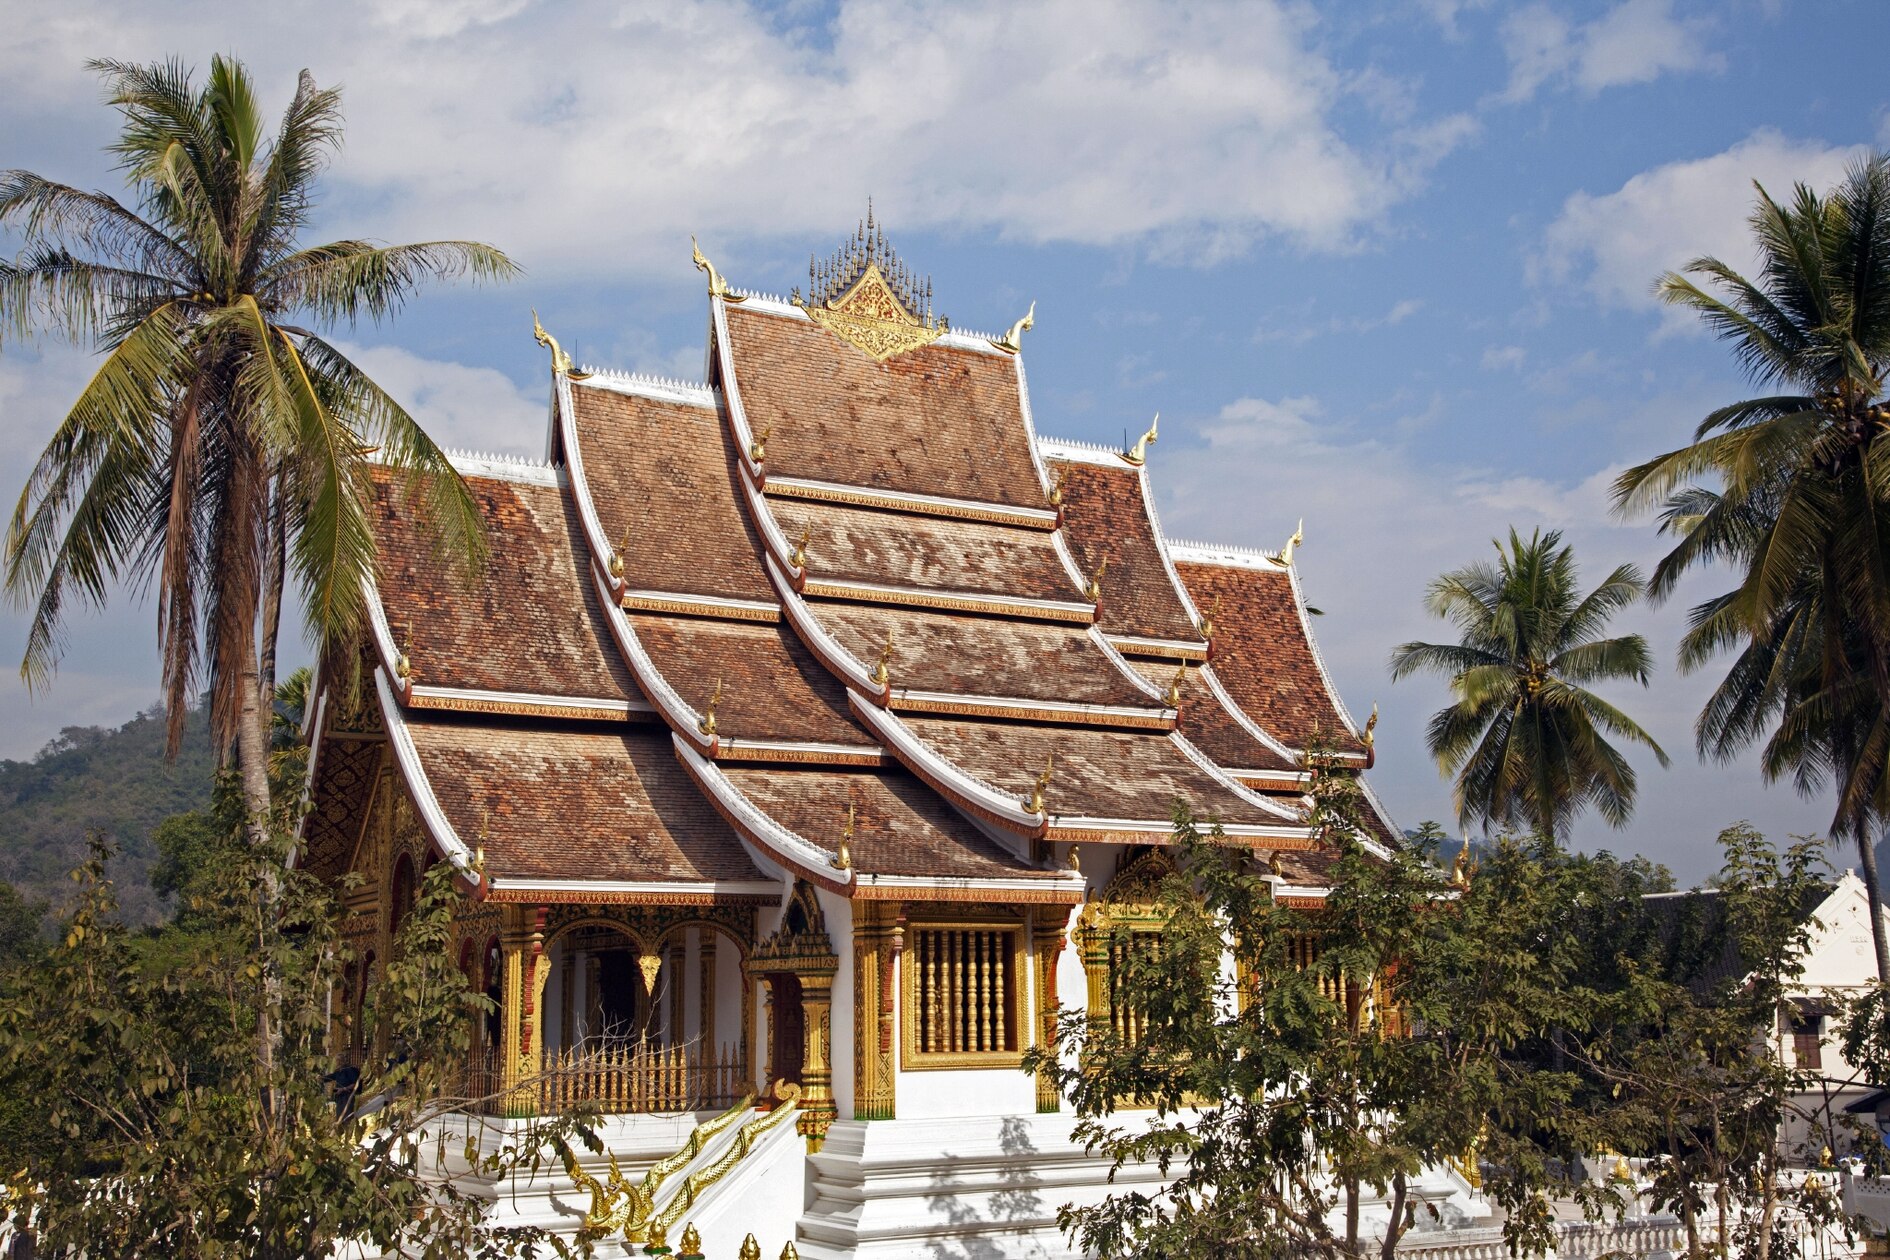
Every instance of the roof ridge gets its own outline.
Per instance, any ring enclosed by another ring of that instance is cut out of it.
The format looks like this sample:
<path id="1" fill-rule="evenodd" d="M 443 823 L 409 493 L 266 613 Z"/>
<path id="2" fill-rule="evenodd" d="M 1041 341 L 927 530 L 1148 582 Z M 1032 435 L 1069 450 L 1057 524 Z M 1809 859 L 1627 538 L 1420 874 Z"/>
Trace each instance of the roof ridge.
<path id="1" fill-rule="evenodd" d="M 1261 562 L 1268 568 L 1283 571 L 1288 567 L 1281 562 L 1279 553 L 1253 547 L 1188 539 L 1170 538 L 1166 540 L 1175 560 L 1191 563 L 1231 563 L 1260 567 L 1252 562 Z"/>
<path id="2" fill-rule="evenodd" d="M 484 476 L 516 483 L 543 485 L 557 485 L 561 471 L 558 466 L 532 457 L 498 452 L 485 452 L 451 447 L 442 449 L 449 463 L 461 475 Z"/>
<path id="3" fill-rule="evenodd" d="M 650 384 L 669 389 L 674 389 L 715 392 L 706 381 L 696 381 L 650 373 L 587 365 L 580 365 L 577 370 L 586 374 L 586 379 L 575 382 L 581 384 L 597 378 L 640 384 Z"/>

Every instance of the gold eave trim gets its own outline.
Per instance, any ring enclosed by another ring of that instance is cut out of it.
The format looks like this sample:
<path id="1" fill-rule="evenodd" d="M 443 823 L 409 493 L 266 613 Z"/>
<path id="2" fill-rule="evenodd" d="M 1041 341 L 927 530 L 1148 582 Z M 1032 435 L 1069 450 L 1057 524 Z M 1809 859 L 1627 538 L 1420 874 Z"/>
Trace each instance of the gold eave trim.
<path id="1" fill-rule="evenodd" d="M 536 716 L 598 721 L 631 722 L 653 720 L 655 709 L 647 701 L 553 696 L 524 693 L 510 693 L 416 685 L 411 688 L 406 701 L 410 707 L 423 710 L 451 711 L 511 716 Z"/>
<path id="2" fill-rule="evenodd" d="M 777 904 L 782 896 L 779 882 L 764 880 L 687 882 L 677 881 L 626 881 L 492 878 L 485 899 L 496 902 L 673 905 L 739 904 Z"/>
<path id="3" fill-rule="evenodd" d="M 1052 815 L 1043 839 L 1051 841 L 1072 843 L 1151 844 L 1173 844 L 1173 823 L 1165 820 L 1140 820 Z M 1250 847 L 1296 851 L 1312 850 L 1317 846 L 1308 828 L 1254 824 L 1225 824 L 1224 831 L 1227 839 Z"/>
<path id="4" fill-rule="evenodd" d="M 977 696 L 895 689 L 887 706 L 895 711 L 952 716 L 985 717 L 1037 722 L 1051 722 L 1141 730 L 1172 731 L 1175 727 L 1175 711 L 1094 705 L 1066 705 L 1019 698 Z"/>
<path id="5" fill-rule="evenodd" d="M 1264 785 L 1272 790 L 1293 791 L 1302 791 L 1311 777 L 1304 772 L 1228 769 L 1227 774 L 1249 787 Z"/>
<path id="6" fill-rule="evenodd" d="M 764 493 L 771 496 L 817 500 L 916 514 L 1001 524 L 1050 532 L 1058 527 L 1059 514 L 1053 508 L 1036 509 L 979 501 L 904 492 L 879 490 L 803 478 L 770 476 L 763 487 Z"/>
<path id="7" fill-rule="evenodd" d="M 723 763 L 741 762 L 878 767 L 887 765 L 887 755 L 880 747 L 807 742 L 726 739 L 718 741 L 712 760 Z"/>
<path id="8" fill-rule="evenodd" d="M 921 588 L 853 581 L 806 580 L 800 591 L 805 596 L 986 614 L 1022 619 L 1054 621 L 1086 626 L 1094 623 L 1096 606 L 1084 603 L 929 590 Z"/>
<path id="9" fill-rule="evenodd" d="M 974 904 L 1081 904 L 1086 895 L 1082 878 L 1071 879 L 1061 876 L 963 878 L 860 873 L 857 877 L 854 896 L 860 900 L 892 900 L 922 902 L 962 902 Z"/>
<path id="10" fill-rule="evenodd" d="M 1206 662 L 1209 658 L 1209 648 L 1206 642 L 1173 640 L 1136 636 L 1109 634 L 1105 631 L 1105 639 L 1123 655 L 1138 657 L 1152 657 L 1193 662 Z"/>
<path id="11" fill-rule="evenodd" d="M 774 603 L 677 594 L 642 590 L 626 590 L 619 597 L 620 606 L 627 612 L 642 612 L 771 623 L 778 623 L 781 619 L 780 606 Z"/>

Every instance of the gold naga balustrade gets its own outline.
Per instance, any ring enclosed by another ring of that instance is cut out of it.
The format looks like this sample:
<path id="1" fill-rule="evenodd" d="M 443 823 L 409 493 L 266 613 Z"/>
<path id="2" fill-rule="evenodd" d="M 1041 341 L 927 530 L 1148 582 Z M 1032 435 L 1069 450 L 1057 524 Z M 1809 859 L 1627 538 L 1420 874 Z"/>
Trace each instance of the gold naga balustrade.
<path id="1" fill-rule="evenodd" d="M 644 1229 L 625 1228 L 625 1242 L 647 1242 L 653 1247 L 664 1246 L 668 1231 L 696 1204 L 701 1194 L 720 1180 L 749 1154 L 758 1140 L 785 1122 L 796 1111 L 801 1092 L 799 1085 L 780 1081 L 774 1089 L 776 1104 L 773 1110 L 744 1124 L 727 1150 L 711 1164 L 687 1177 L 682 1186 L 662 1209 L 651 1214 Z"/>
<path id="2" fill-rule="evenodd" d="M 622 1173 L 614 1154 L 608 1158 L 608 1180 L 602 1183 L 581 1169 L 567 1150 L 564 1168 L 577 1187 L 591 1195 L 591 1209 L 584 1214 L 583 1231 L 595 1237 L 621 1230 L 630 1231 L 643 1228 L 653 1209 L 654 1197 L 669 1177 L 698 1156 L 706 1143 L 740 1118 L 755 1101 L 751 1092 L 725 1112 L 695 1127 L 680 1150 L 651 1164 L 638 1185 L 631 1185 Z"/>

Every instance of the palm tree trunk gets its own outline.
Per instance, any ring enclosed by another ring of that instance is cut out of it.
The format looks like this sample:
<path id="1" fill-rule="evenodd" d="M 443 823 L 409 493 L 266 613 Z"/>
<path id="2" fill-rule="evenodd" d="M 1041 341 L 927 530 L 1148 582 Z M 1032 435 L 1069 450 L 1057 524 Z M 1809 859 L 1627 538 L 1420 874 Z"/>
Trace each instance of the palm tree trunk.
<path id="1" fill-rule="evenodd" d="M 260 870 L 262 906 L 257 926 L 272 922 L 280 888 L 271 844 L 273 815 L 268 769 L 268 746 L 263 709 L 260 702 L 259 667 L 253 640 L 247 640 L 243 654 L 238 689 L 240 707 L 235 740 L 236 761 L 245 808 L 245 827 Z M 279 987 L 269 952 L 259 938 L 259 962 L 263 968 L 263 1001 L 258 1005 L 256 1026 L 258 1061 L 266 1095 L 273 1093 L 268 1084 L 273 1075 L 275 1042 L 273 1013 L 277 1004 Z"/>
<path id="2" fill-rule="evenodd" d="M 1890 943 L 1886 939 L 1875 849 L 1874 838 L 1868 826 L 1860 824 L 1856 833 L 1861 877 L 1864 882 L 1871 911 L 1870 920 L 1880 987 L 1890 989 Z"/>
<path id="3" fill-rule="evenodd" d="M 278 473 L 272 493 L 266 535 L 258 692 L 267 724 L 274 711 L 278 644 L 286 566 L 286 538 L 284 524 L 283 487 Z"/>

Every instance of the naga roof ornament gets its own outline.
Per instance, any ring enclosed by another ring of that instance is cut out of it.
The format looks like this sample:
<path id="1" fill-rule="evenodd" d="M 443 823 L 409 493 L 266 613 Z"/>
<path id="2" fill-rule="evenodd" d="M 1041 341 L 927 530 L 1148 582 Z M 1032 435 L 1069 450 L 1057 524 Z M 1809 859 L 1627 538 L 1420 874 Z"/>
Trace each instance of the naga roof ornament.
<path id="1" fill-rule="evenodd" d="M 708 277 L 708 295 L 713 298 L 719 297 L 730 303 L 737 303 L 747 300 L 743 297 L 735 294 L 729 288 L 726 281 L 713 264 L 700 250 L 695 238 L 692 234 L 692 261 L 697 269 L 705 272 Z"/>
<path id="2" fill-rule="evenodd" d="M 1021 338 L 1023 333 L 1034 327 L 1034 310 L 1035 304 L 1033 299 L 1026 314 L 1014 323 L 1002 337 L 988 339 L 993 346 L 1008 353 L 1016 354 L 1021 352 Z"/>
<path id="3" fill-rule="evenodd" d="M 1120 452 L 1120 457 L 1127 463 L 1138 468 L 1145 465 L 1147 457 L 1147 447 L 1158 440 L 1159 412 L 1156 412 L 1149 428 L 1128 451 Z"/>
<path id="4" fill-rule="evenodd" d="M 815 323 L 882 363 L 896 356 L 923 347 L 950 330 L 947 319 L 933 315 L 931 280 L 918 275 L 899 259 L 877 223 L 869 200 L 868 213 L 853 238 L 826 260 L 810 257 L 808 294 L 804 300 L 797 286 L 790 300 L 806 311 Z"/>
<path id="5" fill-rule="evenodd" d="M 1278 556 L 1278 562 L 1283 566 L 1290 567 L 1293 563 L 1294 552 L 1297 546 L 1303 544 L 1303 517 L 1298 523 L 1294 532 L 1286 542 Z"/>
<path id="6" fill-rule="evenodd" d="M 534 327 L 534 339 L 540 346 L 548 348 L 551 353 L 551 367 L 554 374 L 566 376 L 573 380 L 584 380 L 590 377 L 590 373 L 576 370 L 574 362 L 569 354 L 563 350 L 557 339 L 547 332 L 541 324 L 535 308 L 532 308 Z"/>

